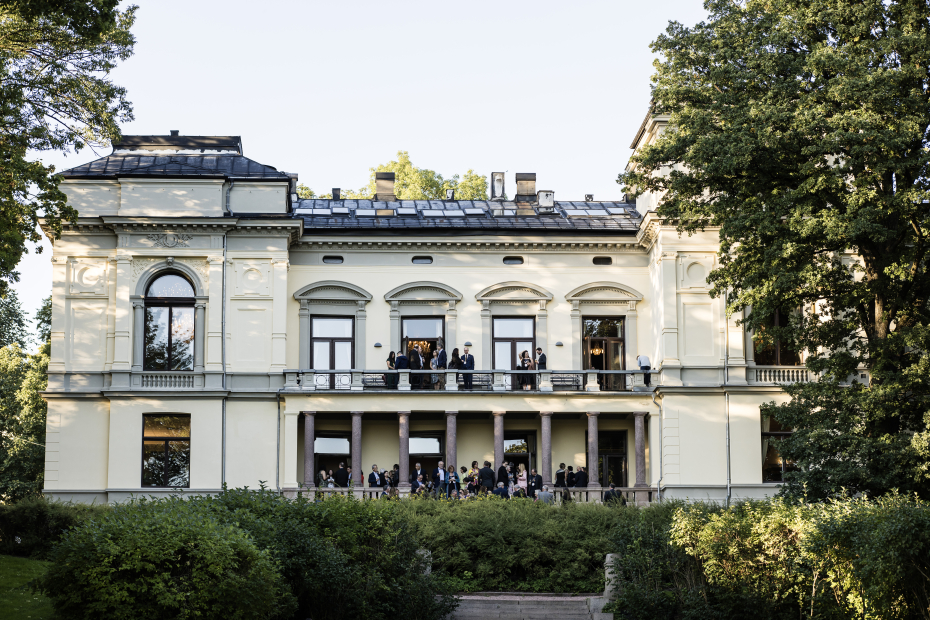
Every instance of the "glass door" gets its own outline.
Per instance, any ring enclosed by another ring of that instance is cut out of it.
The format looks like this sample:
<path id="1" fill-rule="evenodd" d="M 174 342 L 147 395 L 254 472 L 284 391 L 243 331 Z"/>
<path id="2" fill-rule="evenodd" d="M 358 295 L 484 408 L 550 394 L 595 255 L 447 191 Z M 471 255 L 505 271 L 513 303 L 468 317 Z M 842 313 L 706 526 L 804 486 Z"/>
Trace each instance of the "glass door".
<path id="1" fill-rule="evenodd" d="M 624 370 L 623 318 L 584 318 L 584 370 Z M 598 383 L 602 391 L 620 391 L 625 389 L 625 383 L 624 376 L 619 374 L 602 374 L 598 373 Z"/>
<path id="2" fill-rule="evenodd" d="M 494 318 L 492 326 L 492 335 L 494 356 L 493 365 L 495 370 L 519 370 L 519 361 L 521 353 L 526 351 L 531 358 L 535 358 L 535 318 Z M 508 389 L 521 389 L 521 381 L 511 381 L 511 375 L 507 374 L 505 378 L 505 384 Z M 527 376 L 523 381 L 528 381 L 532 378 Z"/>
<path id="3" fill-rule="evenodd" d="M 354 357 L 354 318 L 336 318 L 312 317 L 311 351 L 314 371 L 340 370 L 344 371 L 353 369 Z M 315 388 L 320 389 L 350 389 L 351 383 L 351 373 L 341 373 L 315 374 Z"/>

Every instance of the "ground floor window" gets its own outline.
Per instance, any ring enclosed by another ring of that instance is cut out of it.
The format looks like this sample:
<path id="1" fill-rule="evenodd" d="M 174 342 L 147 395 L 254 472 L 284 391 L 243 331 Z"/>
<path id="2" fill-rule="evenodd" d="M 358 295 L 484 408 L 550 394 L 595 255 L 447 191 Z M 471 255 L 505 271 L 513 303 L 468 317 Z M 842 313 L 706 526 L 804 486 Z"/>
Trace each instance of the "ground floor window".
<path id="1" fill-rule="evenodd" d="M 424 479 L 431 480 L 434 470 L 438 467 L 438 463 L 444 460 L 444 437 L 442 433 L 412 433 L 409 440 L 409 470 L 413 475 L 417 463 L 421 464 L 421 469 L 425 472 Z"/>
<path id="2" fill-rule="evenodd" d="M 142 478 L 141 487 L 179 487 L 188 488 L 190 484 L 190 415 L 143 415 L 143 447 Z"/>
<path id="3" fill-rule="evenodd" d="M 763 417 L 762 424 L 762 448 L 761 452 L 762 464 L 762 483 L 777 483 L 784 482 L 785 472 L 797 470 L 796 465 L 782 457 L 777 448 L 778 440 L 791 435 L 792 431 L 782 426 L 775 420 L 769 417 Z"/>
<path id="4" fill-rule="evenodd" d="M 348 467 L 351 463 L 350 433 L 318 433 L 314 440 L 315 472 L 315 483 L 319 486 L 326 486 L 326 481 L 337 471 L 339 464 L 343 463 Z M 354 472 L 354 476 L 360 475 Z M 324 475 L 321 482 L 321 475 Z"/>

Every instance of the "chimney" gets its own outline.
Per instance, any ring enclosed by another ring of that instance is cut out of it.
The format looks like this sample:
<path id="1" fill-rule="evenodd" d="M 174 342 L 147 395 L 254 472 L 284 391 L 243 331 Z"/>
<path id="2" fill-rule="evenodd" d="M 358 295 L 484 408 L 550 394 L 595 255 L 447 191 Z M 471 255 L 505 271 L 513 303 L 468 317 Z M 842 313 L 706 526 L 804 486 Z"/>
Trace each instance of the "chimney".
<path id="1" fill-rule="evenodd" d="M 506 200 L 505 185 L 505 172 L 491 172 L 491 201 L 501 201 Z"/>
<path id="2" fill-rule="evenodd" d="M 552 213 L 554 210 L 554 191 L 550 190 L 540 190 L 537 194 L 537 200 L 540 213 Z"/>
<path id="3" fill-rule="evenodd" d="M 594 197 L 593 194 L 585 194 L 584 197 L 586 202 L 590 202 L 594 201 Z"/>
<path id="4" fill-rule="evenodd" d="M 286 173 L 289 179 L 289 183 L 288 192 L 292 204 L 297 202 L 299 198 L 297 193 L 298 173 Z"/>
<path id="5" fill-rule="evenodd" d="M 445 194 L 446 192 L 446 200 L 449 201 L 454 201 L 455 199 L 455 190 L 453 189 L 446 189 Z"/>
<path id="6" fill-rule="evenodd" d="M 179 130 L 170 130 L 170 136 L 174 136 L 175 137 L 179 136 Z"/>
<path id="7" fill-rule="evenodd" d="M 516 173 L 517 194 L 515 198 L 516 202 L 533 202 L 537 199 L 536 190 L 536 173 Z"/>
<path id="8" fill-rule="evenodd" d="M 376 191 L 374 199 L 378 201 L 397 201 L 394 191 L 395 177 L 395 172 L 375 172 Z"/>
<path id="9" fill-rule="evenodd" d="M 332 199 L 335 200 L 340 200 L 341 198 L 341 189 L 339 188 L 333 188 L 332 191 Z"/>

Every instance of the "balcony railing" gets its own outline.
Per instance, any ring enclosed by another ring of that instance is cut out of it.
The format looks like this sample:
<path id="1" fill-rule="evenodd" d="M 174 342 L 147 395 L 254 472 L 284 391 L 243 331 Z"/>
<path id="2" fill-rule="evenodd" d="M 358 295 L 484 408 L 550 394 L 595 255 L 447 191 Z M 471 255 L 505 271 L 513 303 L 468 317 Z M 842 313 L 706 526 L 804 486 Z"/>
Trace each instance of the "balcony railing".
<path id="1" fill-rule="evenodd" d="M 195 387 L 195 376 L 188 372 L 181 372 L 175 373 L 163 372 L 157 373 L 146 373 L 141 375 L 141 387 L 148 389 L 190 389 Z"/>
<path id="2" fill-rule="evenodd" d="M 306 391 L 358 392 L 363 391 L 414 391 L 419 392 L 441 390 L 450 391 L 497 392 L 520 391 L 549 392 L 614 392 L 649 391 L 650 387 L 645 385 L 645 374 L 657 379 L 656 371 L 626 370 L 622 371 L 502 370 L 479 371 L 451 370 L 436 371 L 428 370 L 405 370 L 393 371 L 381 370 L 337 369 L 333 370 L 285 370 L 286 379 L 285 388 Z"/>
<path id="3" fill-rule="evenodd" d="M 758 366 L 752 369 L 753 374 L 754 383 L 759 384 L 786 384 L 791 383 L 806 382 L 811 379 L 811 373 L 805 366 Z"/>
<path id="4" fill-rule="evenodd" d="M 383 493 L 381 488 L 368 486 L 344 488 L 307 487 L 286 491 L 286 495 L 296 497 L 298 493 L 309 499 L 320 500 L 337 495 L 352 496 L 358 499 L 380 499 Z M 563 488 L 549 486 L 554 498 L 554 503 L 559 504 L 569 502 L 592 503 L 602 503 L 604 494 L 610 489 L 605 487 Z M 658 499 L 657 487 L 618 487 L 614 489 L 621 494 L 629 504 L 646 505 Z M 411 492 L 407 489 L 396 489 L 398 497 L 409 497 Z M 435 498 L 435 491 L 430 495 Z"/>

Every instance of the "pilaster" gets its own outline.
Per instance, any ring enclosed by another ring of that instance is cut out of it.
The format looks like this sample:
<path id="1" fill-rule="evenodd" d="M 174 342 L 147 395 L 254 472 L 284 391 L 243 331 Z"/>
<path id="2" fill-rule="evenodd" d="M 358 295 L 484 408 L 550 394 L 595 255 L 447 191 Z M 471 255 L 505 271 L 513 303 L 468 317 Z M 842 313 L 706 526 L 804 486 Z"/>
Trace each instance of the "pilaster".
<path id="1" fill-rule="evenodd" d="M 281 372 L 286 366 L 286 346 L 287 294 L 287 275 L 289 263 L 288 259 L 273 259 L 272 263 L 274 287 L 273 292 L 272 329 L 271 372 Z"/>

